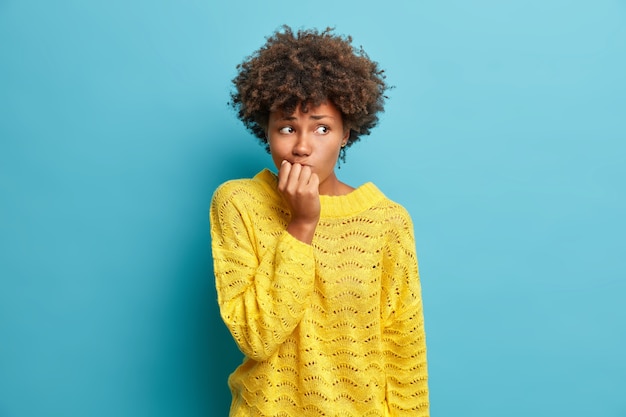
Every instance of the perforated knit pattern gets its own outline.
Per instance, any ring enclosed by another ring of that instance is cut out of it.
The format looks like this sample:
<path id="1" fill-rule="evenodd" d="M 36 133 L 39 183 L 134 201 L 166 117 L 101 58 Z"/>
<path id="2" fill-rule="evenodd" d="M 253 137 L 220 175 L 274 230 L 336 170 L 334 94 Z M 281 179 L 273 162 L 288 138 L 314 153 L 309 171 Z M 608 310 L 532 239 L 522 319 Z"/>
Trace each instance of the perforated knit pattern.
<path id="1" fill-rule="evenodd" d="M 371 183 L 365 184 L 346 196 L 321 196 L 322 212 L 312 245 L 303 244 L 285 231 L 290 215 L 276 191 L 276 177 L 266 169 L 252 179 L 230 181 L 218 188 L 213 197 L 210 216 L 216 286 L 221 315 L 246 359 L 228 379 L 233 396 L 231 416 L 407 416 L 416 417 L 429 415 L 426 355 L 422 308 L 412 223 L 406 210 L 388 199 Z"/>

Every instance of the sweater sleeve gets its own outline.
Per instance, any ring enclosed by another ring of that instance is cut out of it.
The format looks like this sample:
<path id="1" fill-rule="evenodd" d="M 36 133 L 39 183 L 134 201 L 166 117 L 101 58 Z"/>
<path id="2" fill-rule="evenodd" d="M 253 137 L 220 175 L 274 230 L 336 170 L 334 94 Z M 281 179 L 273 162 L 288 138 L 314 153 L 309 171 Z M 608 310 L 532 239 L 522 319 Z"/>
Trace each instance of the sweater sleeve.
<path id="1" fill-rule="evenodd" d="M 264 360 L 271 356 L 295 329 L 304 314 L 309 296 L 313 291 L 315 268 L 312 247 L 296 239 L 284 230 L 273 243 L 253 241 L 254 228 L 263 226 L 253 224 L 248 210 L 253 204 L 270 205 L 242 189 L 227 183 L 216 190 L 211 204 L 210 215 L 213 259 L 217 293 L 221 316 L 241 351 L 247 356 L 256 360 Z"/>
<path id="2" fill-rule="evenodd" d="M 425 417 L 429 415 L 428 382 L 426 348 L 421 293 L 412 222 L 407 212 L 402 208 L 390 218 L 391 227 L 389 232 L 383 271 L 383 295 L 382 299 L 383 323 L 383 344 L 386 379 L 386 394 L 389 416 Z"/>

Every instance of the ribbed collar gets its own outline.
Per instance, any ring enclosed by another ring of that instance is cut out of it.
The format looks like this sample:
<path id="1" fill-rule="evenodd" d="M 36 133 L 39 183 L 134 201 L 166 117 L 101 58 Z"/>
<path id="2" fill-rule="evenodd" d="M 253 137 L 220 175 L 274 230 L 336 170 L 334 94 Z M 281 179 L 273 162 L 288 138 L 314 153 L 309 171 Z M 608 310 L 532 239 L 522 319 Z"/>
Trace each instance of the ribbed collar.
<path id="1" fill-rule="evenodd" d="M 348 194 L 340 196 L 332 196 L 320 195 L 321 211 L 321 218 L 327 218 L 345 217 L 358 214 L 370 208 L 380 201 L 386 198 L 384 194 L 372 183 L 368 182 L 360 186 Z M 265 168 L 255 176 L 255 178 L 269 185 L 272 190 L 276 191 L 277 181 L 277 175 Z"/>

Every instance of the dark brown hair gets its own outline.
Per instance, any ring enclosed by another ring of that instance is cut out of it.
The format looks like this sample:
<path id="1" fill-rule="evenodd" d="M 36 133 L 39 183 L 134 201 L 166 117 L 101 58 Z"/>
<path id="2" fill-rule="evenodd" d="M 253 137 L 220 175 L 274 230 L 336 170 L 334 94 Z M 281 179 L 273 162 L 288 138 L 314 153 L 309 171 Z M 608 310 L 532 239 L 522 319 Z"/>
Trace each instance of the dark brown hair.
<path id="1" fill-rule="evenodd" d="M 265 44 L 237 66 L 238 75 L 232 80 L 236 90 L 231 93 L 230 105 L 237 111 L 238 117 L 251 132 L 263 142 L 269 152 L 265 129 L 266 130 L 270 112 L 279 110 L 289 114 L 293 113 L 298 105 L 316 106 L 327 100 L 332 102 L 342 114 L 344 126 L 351 130 L 347 147 L 359 140 L 361 136 L 370 134 L 370 130 L 378 124 L 378 113 L 384 111 L 385 92 L 389 87 L 385 80 L 385 75 L 376 62 L 372 61 L 362 49 L 353 47 L 351 36 L 334 35 L 331 27 L 320 32 L 314 29 L 293 32 L 288 26 L 284 26 L 267 38 Z"/>

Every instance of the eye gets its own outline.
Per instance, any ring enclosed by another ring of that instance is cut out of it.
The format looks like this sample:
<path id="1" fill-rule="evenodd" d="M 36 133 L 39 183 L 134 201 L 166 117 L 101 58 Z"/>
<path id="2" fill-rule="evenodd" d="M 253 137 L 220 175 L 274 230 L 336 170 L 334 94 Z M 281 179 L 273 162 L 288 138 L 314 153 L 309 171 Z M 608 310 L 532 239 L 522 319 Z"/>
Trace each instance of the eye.
<path id="1" fill-rule="evenodd" d="M 280 127 L 279 132 L 282 134 L 290 134 L 294 132 L 294 131 L 293 127 L 289 126 L 286 126 L 281 128 Z"/>
<path id="2" fill-rule="evenodd" d="M 321 134 L 324 135 L 328 133 L 329 133 L 330 128 L 329 130 L 328 126 L 322 125 L 321 125 L 317 127 L 315 131 L 317 134 Z"/>

